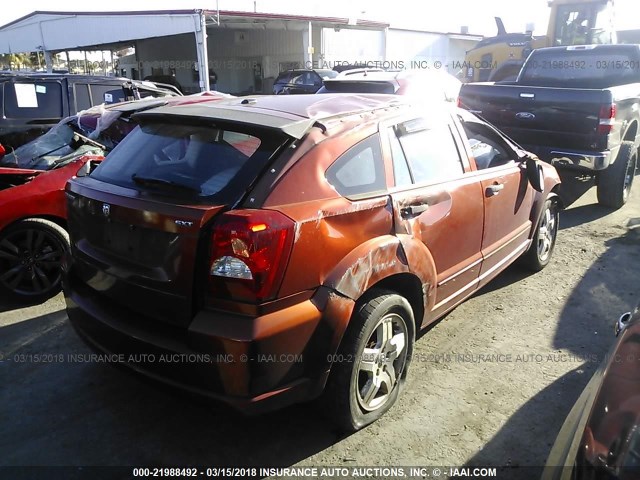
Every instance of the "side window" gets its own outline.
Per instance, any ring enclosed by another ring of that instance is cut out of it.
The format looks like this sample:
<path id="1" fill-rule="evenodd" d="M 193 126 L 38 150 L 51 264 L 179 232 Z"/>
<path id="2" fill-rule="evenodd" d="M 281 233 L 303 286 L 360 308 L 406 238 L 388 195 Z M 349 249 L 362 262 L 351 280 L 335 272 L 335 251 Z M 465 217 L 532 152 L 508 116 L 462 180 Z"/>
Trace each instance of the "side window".
<path id="1" fill-rule="evenodd" d="M 413 183 L 407 162 L 407 161 L 398 138 L 393 130 L 389 130 L 389 135 L 391 150 L 395 182 L 395 186 L 400 187 L 405 186 L 409 186 Z"/>
<path id="2" fill-rule="evenodd" d="M 386 190 L 384 166 L 378 133 L 352 147 L 335 161 L 326 172 L 326 177 L 329 183 L 342 195 L 348 197 L 369 195 Z"/>
<path id="3" fill-rule="evenodd" d="M 104 103 L 108 104 L 119 102 L 124 100 L 124 92 L 121 85 L 115 85 L 93 84 L 90 87 L 93 104 L 98 105 Z"/>
<path id="4" fill-rule="evenodd" d="M 92 106 L 89 92 L 89 88 L 87 84 L 76 83 L 74 87 L 76 96 L 76 109 L 79 111 L 87 109 Z"/>
<path id="5" fill-rule="evenodd" d="M 289 72 L 284 72 L 279 75 L 274 83 L 289 83 L 291 75 L 291 73 Z"/>
<path id="6" fill-rule="evenodd" d="M 468 122 L 462 121 L 463 128 L 468 138 L 472 153 L 475 159 L 476 165 L 478 170 L 499 166 L 507 163 L 512 160 L 512 156 L 504 145 L 504 143 L 498 135 L 485 125 L 475 122 Z"/>
<path id="7" fill-rule="evenodd" d="M 298 85 L 313 85 L 313 80 L 311 74 L 308 72 L 304 72 L 296 76 L 292 79 L 291 83 Z"/>
<path id="8" fill-rule="evenodd" d="M 63 113 L 63 107 L 62 88 L 59 83 L 43 81 L 43 82 L 32 83 L 8 82 L 4 83 L 4 111 L 6 118 L 26 118 L 49 119 L 58 119 L 62 117 Z"/>
<path id="9" fill-rule="evenodd" d="M 417 119 L 395 126 L 395 132 L 405 157 L 408 163 L 415 183 L 433 183 L 448 180 L 462 175 L 464 171 L 455 141 L 449 126 L 445 121 L 426 125 L 423 119 Z"/>

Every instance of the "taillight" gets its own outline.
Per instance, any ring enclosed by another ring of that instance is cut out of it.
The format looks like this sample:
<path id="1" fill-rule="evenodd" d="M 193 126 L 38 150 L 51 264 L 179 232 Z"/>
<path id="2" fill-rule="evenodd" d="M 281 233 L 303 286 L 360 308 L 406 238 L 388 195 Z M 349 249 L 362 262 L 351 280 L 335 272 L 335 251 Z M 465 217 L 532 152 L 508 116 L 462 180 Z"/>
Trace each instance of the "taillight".
<path id="1" fill-rule="evenodd" d="M 212 240 L 211 264 L 209 269 L 210 292 L 214 297 L 256 303 L 273 299 L 279 289 L 291 251 L 293 242 L 295 222 L 279 212 L 264 210 L 238 210 L 221 215 L 214 226 Z"/>
<path id="2" fill-rule="evenodd" d="M 602 135 L 607 135 L 611 133 L 615 124 L 615 120 L 617 109 L 615 102 L 610 104 L 606 104 L 601 106 L 599 114 L 599 122 L 597 132 Z"/>

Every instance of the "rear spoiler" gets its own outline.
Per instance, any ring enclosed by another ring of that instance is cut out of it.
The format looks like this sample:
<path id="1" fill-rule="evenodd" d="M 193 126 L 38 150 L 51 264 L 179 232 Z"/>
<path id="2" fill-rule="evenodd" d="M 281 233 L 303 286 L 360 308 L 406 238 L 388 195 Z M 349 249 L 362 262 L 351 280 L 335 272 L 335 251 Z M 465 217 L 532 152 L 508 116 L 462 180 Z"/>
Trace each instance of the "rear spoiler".
<path id="1" fill-rule="evenodd" d="M 197 106 L 193 106 L 187 111 L 183 111 L 180 106 L 157 107 L 148 111 L 138 112 L 131 117 L 137 121 L 165 121 L 174 122 L 180 120 L 192 121 L 195 119 L 211 123 L 220 122 L 228 122 L 260 128 L 265 128 L 278 131 L 290 137 L 298 140 L 304 137 L 311 128 L 318 122 L 314 119 L 291 120 L 286 118 L 255 112 L 240 112 L 234 109 L 217 108 L 213 111 L 206 107 L 200 112 Z"/>
<path id="2" fill-rule="evenodd" d="M 132 80 L 122 85 L 126 101 L 143 99 L 142 92 L 150 93 L 155 96 L 161 95 L 166 96 L 184 96 L 175 86 L 153 82 Z"/>

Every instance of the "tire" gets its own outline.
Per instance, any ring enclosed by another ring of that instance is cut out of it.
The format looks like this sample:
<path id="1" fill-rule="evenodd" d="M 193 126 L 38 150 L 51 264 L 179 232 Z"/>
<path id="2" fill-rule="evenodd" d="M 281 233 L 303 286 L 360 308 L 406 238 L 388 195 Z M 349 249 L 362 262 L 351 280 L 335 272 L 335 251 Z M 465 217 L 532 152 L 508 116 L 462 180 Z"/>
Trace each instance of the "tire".
<path id="1" fill-rule="evenodd" d="M 13 301 L 34 303 L 43 301 L 58 293 L 61 288 L 61 262 L 70 245 L 68 234 L 62 227 L 46 219 L 33 218 L 23 220 L 11 225 L 0 233 L 0 290 Z"/>
<path id="2" fill-rule="evenodd" d="M 415 323 L 411 307 L 406 299 L 392 292 L 377 290 L 370 293 L 360 302 L 354 313 L 339 349 L 322 399 L 327 415 L 343 431 L 352 432 L 367 426 L 379 418 L 393 406 L 397 399 L 405 380 L 413 349 L 415 334 Z"/>
<path id="3" fill-rule="evenodd" d="M 559 223 L 559 206 L 557 201 L 552 198 L 548 198 L 545 202 L 529 249 L 524 253 L 521 263 L 527 268 L 536 272 L 540 271 L 546 267 L 550 261 L 554 250 Z"/>
<path id="4" fill-rule="evenodd" d="M 599 204 L 610 208 L 619 209 L 626 203 L 629 197 L 635 174 L 637 163 L 637 150 L 633 142 L 622 142 L 620 150 L 613 164 L 599 174 L 598 180 L 597 195 Z"/>

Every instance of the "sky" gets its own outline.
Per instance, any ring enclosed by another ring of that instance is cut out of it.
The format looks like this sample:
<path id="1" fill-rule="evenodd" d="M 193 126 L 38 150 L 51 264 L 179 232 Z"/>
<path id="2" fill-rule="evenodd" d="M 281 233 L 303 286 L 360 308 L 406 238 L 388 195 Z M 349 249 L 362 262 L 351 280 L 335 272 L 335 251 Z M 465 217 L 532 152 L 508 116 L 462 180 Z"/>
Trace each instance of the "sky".
<path id="1" fill-rule="evenodd" d="M 253 11 L 255 6 L 258 12 L 301 14 L 324 16 L 355 17 L 364 19 L 386 21 L 395 27 L 415 28 L 441 32 L 459 32 L 462 26 L 469 26 L 469 33 L 491 36 L 497 33 L 493 17 L 501 16 L 508 32 L 522 32 L 529 23 L 535 24 L 535 33 L 541 35 L 546 33 L 549 11 L 546 0 L 447 0 L 443 1 L 425 0 L 257 0 L 171 0 L 112 0 L 108 2 L 88 2 L 84 0 L 65 0 L 61 2 L 52 2 L 48 0 L 29 0 L 25 2 L 5 2 L 0 10 L 0 26 L 37 10 L 78 11 L 161 10 L 201 8 L 210 9 L 232 10 Z M 640 2 L 636 0 L 616 0 L 616 23 L 618 29 L 640 29 Z"/>

